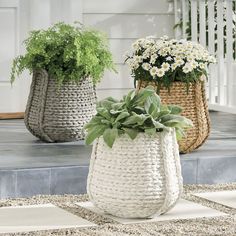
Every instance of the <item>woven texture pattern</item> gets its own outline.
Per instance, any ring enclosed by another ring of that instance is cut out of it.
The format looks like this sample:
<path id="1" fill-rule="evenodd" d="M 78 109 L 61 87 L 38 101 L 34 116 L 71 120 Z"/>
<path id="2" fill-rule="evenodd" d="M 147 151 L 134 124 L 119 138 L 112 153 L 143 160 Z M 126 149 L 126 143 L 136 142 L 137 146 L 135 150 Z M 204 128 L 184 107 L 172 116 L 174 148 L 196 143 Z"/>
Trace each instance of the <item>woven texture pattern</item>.
<path id="1" fill-rule="evenodd" d="M 116 140 L 112 148 L 110 148 L 104 143 L 103 138 L 99 138 L 93 147 L 87 185 L 87 191 L 90 199 L 96 207 L 105 212 L 119 217 L 130 218 L 146 218 L 156 214 L 163 214 L 175 205 L 182 192 L 182 179 L 180 165 L 179 152 L 174 130 L 168 132 L 162 132 L 151 137 L 141 132 L 134 141 L 124 134 Z"/>
<path id="2" fill-rule="evenodd" d="M 26 126 L 31 133 L 43 141 L 52 142 L 59 142 L 79 140 L 84 138 L 83 126 L 91 119 L 95 112 L 96 93 L 91 79 L 86 79 L 78 83 L 72 82 L 67 82 L 58 87 L 57 81 L 53 78 L 49 77 L 46 71 L 42 70 L 34 72 L 25 115 L 25 122 Z"/>
<path id="3" fill-rule="evenodd" d="M 179 82 L 174 82 L 169 94 L 168 89 L 161 89 L 159 94 L 161 98 L 163 104 L 174 105 L 180 105 L 183 109 L 182 115 L 192 120 L 194 126 L 186 131 L 186 136 L 178 142 L 179 144 L 179 149 L 181 153 L 187 153 L 192 151 L 196 149 L 202 145 L 205 141 L 209 135 L 210 131 L 210 121 L 208 107 L 205 95 L 205 87 L 204 82 L 191 83 L 189 88 L 189 92 L 187 94 L 185 83 Z M 155 82 L 139 81 L 138 84 L 138 89 L 145 87 L 148 85 L 153 85 L 155 88 L 156 86 Z"/>

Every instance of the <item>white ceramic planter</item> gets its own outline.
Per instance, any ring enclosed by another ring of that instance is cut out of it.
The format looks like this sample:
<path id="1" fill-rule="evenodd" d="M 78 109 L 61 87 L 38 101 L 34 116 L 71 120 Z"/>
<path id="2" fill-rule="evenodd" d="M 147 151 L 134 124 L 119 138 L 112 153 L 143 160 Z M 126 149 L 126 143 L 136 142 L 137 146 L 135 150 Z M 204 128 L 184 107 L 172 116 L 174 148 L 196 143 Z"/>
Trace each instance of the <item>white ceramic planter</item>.
<path id="1" fill-rule="evenodd" d="M 127 218 L 146 218 L 156 214 L 163 214 L 175 205 L 182 192 L 182 180 L 180 163 L 178 145 L 173 128 L 171 131 L 158 133 L 154 136 L 149 136 L 141 132 L 135 140 L 131 140 L 128 136 L 124 135 L 118 138 L 111 149 L 104 142 L 101 136 L 94 144 L 91 159 L 87 185 L 87 189 L 90 199 L 96 207 L 105 212 L 115 216 Z"/>

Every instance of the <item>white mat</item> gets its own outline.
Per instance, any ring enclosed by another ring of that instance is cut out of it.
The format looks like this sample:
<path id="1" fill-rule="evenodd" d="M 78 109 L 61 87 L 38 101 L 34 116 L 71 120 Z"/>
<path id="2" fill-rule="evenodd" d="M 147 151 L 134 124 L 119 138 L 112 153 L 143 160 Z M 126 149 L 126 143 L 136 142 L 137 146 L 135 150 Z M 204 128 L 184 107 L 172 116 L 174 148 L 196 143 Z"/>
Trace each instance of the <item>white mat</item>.
<path id="1" fill-rule="evenodd" d="M 193 195 L 203 198 L 204 198 L 211 201 L 236 209 L 236 190 L 232 191 L 219 191 L 215 192 L 197 193 Z"/>
<path id="2" fill-rule="evenodd" d="M 205 217 L 209 217 L 222 216 L 227 215 L 224 213 L 208 207 L 206 207 L 196 203 L 182 199 L 176 204 L 176 206 L 175 207 L 165 214 L 160 216 L 155 216 L 151 219 L 130 219 L 120 218 L 113 216 L 105 214 L 101 211 L 94 207 L 94 205 L 90 202 L 81 202 L 76 204 L 80 206 L 98 214 L 114 220 L 124 224 L 139 223 L 148 222 L 165 221 L 170 220 L 189 219 Z"/>
<path id="3" fill-rule="evenodd" d="M 95 226 L 95 224 L 74 215 L 62 209 L 51 204 L 42 204 L 38 205 L 23 206 L 13 207 L 0 207 L 0 233 L 24 232 L 40 230 L 59 229 L 65 228 L 80 227 L 84 227 Z"/>

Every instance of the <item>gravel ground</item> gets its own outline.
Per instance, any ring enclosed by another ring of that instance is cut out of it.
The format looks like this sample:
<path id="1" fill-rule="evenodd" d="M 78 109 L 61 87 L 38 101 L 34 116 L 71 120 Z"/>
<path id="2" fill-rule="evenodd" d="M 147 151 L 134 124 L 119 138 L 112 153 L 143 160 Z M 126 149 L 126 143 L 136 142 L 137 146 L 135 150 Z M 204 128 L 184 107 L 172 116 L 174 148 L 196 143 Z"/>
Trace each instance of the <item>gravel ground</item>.
<path id="1" fill-rule="evenodd" d="M 41 236 L 46 236 L 50 235 L 57 236 L 73 235 L 84 236 L 131 236 L 165 236 L 163 235 L 172 236 L 204 236 L 208 235 L 221 236 L 236 236 L 236 217 L 235 219 L 236 209 L 224 206 L 192 195 L 191 193 L 224 190 L 236 190 L 236 183 L 230 184 L 208 185 L 188 185 L 184 186 L 185 192 L 184 190 L 183 198 L 219 210 L 228 214 L 227 216 L 208 218 L 202 218 L 187 220 L 176 220 L 161 222 L 144 223 L 123 225 L 112 220 L 98 215 L 74 204 L 77 202 L 88 200 L 87 195 L 53 195 L 55 196 L 43 195 L 36 196 L 29 198 L 23 198 L 0 200 L 0 207 L 9 206 L 15 206 L 51 203 L 81 217 L 97 224 L 97 227 L 67 229 L 40 231 L 22 233 L 0 234 L 2 235 Z"/>

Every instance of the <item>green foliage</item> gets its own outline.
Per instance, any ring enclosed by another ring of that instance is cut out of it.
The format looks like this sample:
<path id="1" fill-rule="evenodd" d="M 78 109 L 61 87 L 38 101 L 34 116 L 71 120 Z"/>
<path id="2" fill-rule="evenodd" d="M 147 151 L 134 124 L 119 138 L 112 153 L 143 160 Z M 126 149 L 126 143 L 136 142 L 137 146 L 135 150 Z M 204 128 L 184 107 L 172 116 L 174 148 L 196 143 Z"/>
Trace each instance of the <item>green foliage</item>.
<path id="1" fill-rule="evenodd" d="M 11 79 L 11 83 L 22 73 L 24 69 L 28 69 L 31 73 L 35 70 L 40 69 L 44 69 L 48 72 L 50 76 L 54 76 L 58 81 L 59 85 L 65 81 L 78 81 L 89 76 L 93 79 L 94 83 L 98 83 L 103 75 L 105 69 L 115 70 L 111 54 L 108 48 L 107 37 L 98 31 L 87 29 L 82 26 L 76 25 L 75 26 L 62 23 L 58 23 L 46 30 L 42 30 L 32 31 L 28 39 L 24 42 L 26 46 L 26 53 L 23 57 L 22 55 L 14 59 L 12 68 Z"/>
<path id="2" fill-rule="evenodd" d="M 97 103 L 97 113 L 84 128 L 87 132 L 86 140 L 86 144 L 90 144 L 98 137 L 102 136 L 106 144 L 111 148 L 116 138 L 123 134 L 127 134 L 131 139 L 135 139 L 139 132 L 144 132 L 150 135 L 167 130 L 171 127 L 175 128 L 177 137 L 178 138 L 182 137 L 184 128 L 191 127 L 193 123 L 188 119 L 178 114 L 182 111 L 180 107 L 174 105 L 166 106 L 162 105 L 159 97 L 152 86 L 149 86 L 138 91 L 132 90 L 120 101 L 109 97 Z"/>

